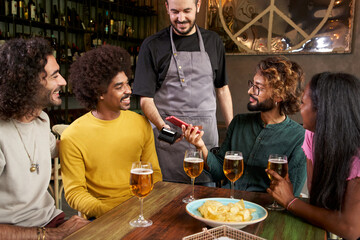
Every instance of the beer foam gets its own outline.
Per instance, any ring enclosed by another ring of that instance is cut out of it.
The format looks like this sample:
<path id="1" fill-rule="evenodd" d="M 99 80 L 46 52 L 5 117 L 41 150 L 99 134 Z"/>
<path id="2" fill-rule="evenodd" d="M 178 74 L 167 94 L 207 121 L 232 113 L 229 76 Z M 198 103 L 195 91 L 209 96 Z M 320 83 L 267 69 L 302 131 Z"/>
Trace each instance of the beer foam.
<path id="1" fill-rule="evenodd" d="M 185 158 L 184 161 L 187 162 L 195 163 L 199 163 L 203 162 L 203 159 L 199 158 L 191 157 L 189 158 Z"/>
<path id="2" fill-rule="evenodd" d="M 136 169 L 131 169 L 131 174 L 144 175 L 153 174 L 153 170 L 152 169 L 138 168 L 134 168 Z"/>
<path id="3" fill-rule="evenodd" d="M 229 155 L 224 157 L 228 160 L 243 160 L 243 157 L 238 155 Z"/>
<path id="4" fill-rule="evenodd" d="M 287 160 L 286 159 L 274 158 L 273 159 L 269 159 L 268 161 L 274 163 L 283 164 L 287 163 Z"/>

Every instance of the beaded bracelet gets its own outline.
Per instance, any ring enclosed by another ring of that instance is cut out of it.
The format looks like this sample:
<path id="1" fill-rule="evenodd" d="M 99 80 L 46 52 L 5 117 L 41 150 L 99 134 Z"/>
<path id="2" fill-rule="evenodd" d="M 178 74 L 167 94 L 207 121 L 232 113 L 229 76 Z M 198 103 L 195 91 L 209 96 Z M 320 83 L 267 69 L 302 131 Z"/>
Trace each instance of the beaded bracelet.
<path id="1" fill-rule="evenodd" d="M 286 208 L 288 211 L 290 207 L 295 201 L 296 199 L 297 201 L 297 198 L 295 198 L 291 200 L 288 204 Z"/>
<path id="2" fill-rule="evenodd" d="M 38 227 L 37 230 L 37 240 L 41 240 L 41 231 L 42 233 L 41 228 L 42 227 Z"/>
<path id="3" fill-rule="evenodd" d="M 45 227 L 41 227 L 43 236 L 42 235 L 42 240 L 45 240 L 46 234 L 46 228 Z"/>
<path id="4" fill-rule="evenodd" d="M 46 232 L 46 228 L 44 227 L 38 227 L 37 230 L 37 239 L 40 240 L 45 240 L 46 234 L 45 236 Z"/>

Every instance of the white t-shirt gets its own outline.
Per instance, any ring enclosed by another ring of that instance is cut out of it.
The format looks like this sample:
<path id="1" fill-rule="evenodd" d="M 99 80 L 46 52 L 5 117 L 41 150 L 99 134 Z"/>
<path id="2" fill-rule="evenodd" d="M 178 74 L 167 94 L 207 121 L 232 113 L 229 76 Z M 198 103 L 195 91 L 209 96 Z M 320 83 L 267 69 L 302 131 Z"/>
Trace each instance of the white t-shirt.
<path id="1" fill-rule="evenodd" d="M 51 175 L 51 158 L 57 154 L 56 144 L 56 140 L 50 129 L 49 119 L 46 113 L 42 112 L 38 118 L 29 123 L 24 123 L 14 120 L 6 121 L 0 120 L 0 224 L 11 224 L 28 227 L 35 226 L 44 226 L 48 223 L 62 211 L 55 208 L 53 199 L 47 190 Z M 24 144 L 34 163 L 39 164 L 39 174 L 36 172 L 30 172 L 31 163 L 25 149 Z M 13 124 L 15 123 L 21 135 L 21 139 L 17 130 Z"/>

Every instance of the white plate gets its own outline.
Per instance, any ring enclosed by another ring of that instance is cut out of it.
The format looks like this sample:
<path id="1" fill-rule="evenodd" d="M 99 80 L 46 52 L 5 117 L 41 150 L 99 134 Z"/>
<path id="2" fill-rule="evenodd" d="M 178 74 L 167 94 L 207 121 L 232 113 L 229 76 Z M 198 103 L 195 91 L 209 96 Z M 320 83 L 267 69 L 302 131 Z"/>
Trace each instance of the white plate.
<path id="1" fill-rule="evenodd" d="M 187 204 L 186 209 L 187 213 L 191 216 L 203 222 L 212 227 L 218 227 L 216 226 L 226 225 L 235 228 L 240 229 L 245 227 L 245 226 L 263 221 L 268 215 L 267 210 L 261 206 L 257 204 L 244 200 L 245 208 L 253 208 L 257 210 L 252 213 L 252 220 L 243 222 L 225 222 L 212 220 L 203 218 L 201 213 L 198 210 L 199 207 L 203 205 L 205 201 L 212 200 L 217 201 L 225 205 L 229 203 L 235 203 L 241 200 L 238 199 L 224 198 L 205 198 L 203 199 L 195 200 Z"/>

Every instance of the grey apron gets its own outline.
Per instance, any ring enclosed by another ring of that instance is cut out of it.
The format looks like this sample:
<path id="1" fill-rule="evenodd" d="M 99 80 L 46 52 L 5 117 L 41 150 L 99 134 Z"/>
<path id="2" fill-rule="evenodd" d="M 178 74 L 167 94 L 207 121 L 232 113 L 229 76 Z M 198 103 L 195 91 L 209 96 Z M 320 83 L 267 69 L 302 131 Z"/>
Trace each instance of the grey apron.
<path id="1" fill-rule="evenodd" d="M 218 145 L 218 136 L 216 116 L 216 97 L 215 93 L 213 73 L 209 57 L 205 50 L 203 40 L 199 29 L 196 25 L 196 28 L 199 40 L 200 52 L 177 52 L 173 39 L 173 28 L 170 26 L 170 37 L 172 49 L 172 55 L 171 60 L 167 74 L 160 88 L 156 93 L 154 99 L 155 104 L 162 118 L 173 115 L 190 124 L 201 126 L 205 132 L 203 139 L 206 145 L 209 150 Z M 184 172 L 183 165 L 184 155 L 187 148 L 196 148 L 184 139 L 181 141 L 172 145 L 162 141 L 158 140 L 159 131 L 154 127 L 155 143 L 158 157 L 163 176 L 163 181 L 190 183 L 190 177 Z M 211 175 L 204 170 L 202 174 L 194 180 L 197 183 L 204 183 L 212 181 Z M 173 128 L 181 133 L 181 129 L 168 122 L 167 123 Z"/>

